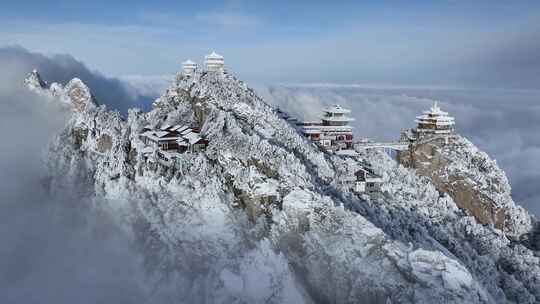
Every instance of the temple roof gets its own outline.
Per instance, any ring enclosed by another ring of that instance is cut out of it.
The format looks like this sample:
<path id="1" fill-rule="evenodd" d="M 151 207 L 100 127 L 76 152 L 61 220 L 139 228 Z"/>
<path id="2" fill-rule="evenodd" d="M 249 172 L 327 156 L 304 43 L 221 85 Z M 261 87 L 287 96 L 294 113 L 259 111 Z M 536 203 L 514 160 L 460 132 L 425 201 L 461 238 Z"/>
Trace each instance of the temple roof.
<path id="1" fill-rule="evenodd" d="M 430 109 L 431 110 L 423 111 L 422 115 L 416 117 L 415 123 L 429 124 L 433 124 L 443 126 L 450 126 L 455 124 L 455 120 L 454 117 L 448 115 L 448 112 L 442 111 L 438 105 L 436 100 L 434 104 Z"/>
<path id="2" fill-rule="evenodd" d="M 224 57 L 220 55 L 213 51 L 211 54 L 205 56 L 206 59 L 223 59 Z"/>
<path id="3" fill-rule="evenodd" d="M 341 122 L 350 122 L 355 120 L 354 118 L 343 116 L 338 117 L 332 116 L 324 116 L 323 115 L 322 120 L 328 121 Z"/>
<path id="4" fill-rule="evenodd" d="M 346 114 L 351 113 L 351 110 L 347 109 L 344 108 L 339 105 L 336 104 L 328 107 L 323 110 L 323 111 L 327 113 L 342 114 Z"/>
<path id="5" fill-rule="evenodd" d="M 319 130 L 327 132 L 334 132 L 332 131 L 341 132 L 352 132 L 353 127 L 349 125 L 341 126 L 326 126 L 318 125 L 316 126 L 304 126 L 301 128 L 305 131 L 306 130 Z"/>
<path id="6" fill-rule="evenodd" d="M 453 119 L 448 121 L 431 121 L 420 119 L 415 120 L 416 123 L 429 124 L 434 124 L 440 126 L 450 126 L 455 125 L 455 121 Z"/>
<path id="7" fill-rule="evenodd" d="M 195 65 L 196 63 L 189 59 L 187 60 L 181 64 L 185 65 Z"/>
<path id="8" fill-rule="evenodd" d="M 425 114 L 440 115 L 444 116 L 448 115 L 448 112 L 446 112 L 442 111 L 438 105 L 438 101 L 435 101 L 433 106 L 430 109 L 430 110 L 422 112 Z"/>
<path id="9" fill-rule="evenodd" d="M 189 143 L 190 144 L 194 144 L 201 140 L 202 138 L 198 135 L 200 134 L 195 133 L 191 132 L 193 133 L 189 133 L 183 136 Z"/>

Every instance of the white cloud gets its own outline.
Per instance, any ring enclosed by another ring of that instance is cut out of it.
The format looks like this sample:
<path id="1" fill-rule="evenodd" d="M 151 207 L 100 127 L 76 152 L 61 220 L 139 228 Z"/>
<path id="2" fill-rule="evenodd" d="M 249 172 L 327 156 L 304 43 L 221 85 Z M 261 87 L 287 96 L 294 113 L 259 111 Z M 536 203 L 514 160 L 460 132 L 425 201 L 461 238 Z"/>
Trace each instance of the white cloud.
<path id="1" fill-rule="evenodd" d="M 150 75 L 152 76 L 144 75 L 128 75 L 120 78 L 124 81 L 130 84 L 139 94 L 147 96 L 154 96 L 156 97 L 162 94 L 166 88 L 170 86 L 170 85 L 174 79 L 174 75 Z"/>

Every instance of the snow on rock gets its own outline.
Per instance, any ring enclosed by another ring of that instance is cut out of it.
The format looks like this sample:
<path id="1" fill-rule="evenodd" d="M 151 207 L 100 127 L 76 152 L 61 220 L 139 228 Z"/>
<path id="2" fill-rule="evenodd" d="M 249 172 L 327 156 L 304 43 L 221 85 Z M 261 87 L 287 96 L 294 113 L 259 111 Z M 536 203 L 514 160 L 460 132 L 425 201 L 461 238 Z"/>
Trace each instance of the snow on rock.
<path id="1" fill-rule="evenodd" d="M 469 288 L 473 283 L 473 279 L 469 272 L 465 268 L 455 261 L 449 259 L 440 252 L 432 252 L 421 249 L 413 251 L 409 256 L 409 260 L 411 264 L 413 273 L 414 276 L 425 284 L 432 284 L 434 276 L 440 277 L 445 287 L 450 290 L 459 290 L 462 288 Z"/>
<path id="2" fill-rule="evenodd" d="M 360 166 L 359 160 L 328 155 L 304 138 L 248 87 L 228 73 L 195 73 L 190 77 L 178 76 L 175 83 L 155 101 L 153 110 L 147 113 L 131 109 L 126 120 L 101 106 L 85 106 L 74 112 L 66 128 L 50 145 L 48 163 L 52 177 L 52 188 L 72 187 L 79 190 L 82 196 L 100 198 L 98 208 L 115 216 L 134 236 L 146 254 L 145 261 L 153 277 L 157 277 L 156 290 L 160 290 L 168 280 L 175 294 L 191 302 L 218 303 L 356 303 L 360 302 L 381 303 L 533 303 L 540 298 L 540 265 L 534 253 L 525 247 L 511 242 L 498 230 L 482 225 L 461 211 L 450 196 L 441 196 L 430 180 L 398 165 L 382 153 L 363 152 L 360 157 L 384 177 L 383 193 L 362 198 L 352 195 L 347 185 L 352 168 Z M 197 125 L 209 143 L 205 152 L 182 155 L 182 166 L 171 170 L 143 157 L 139 135 L 144 126 L 158 127 L 166 124 Z M 84 102 L 92 99 L 88 89 L 75 80 L 62 89 L 72 100 Z"/>
<path id="3" fill-rule="evenodd" d="M 368 303 L 383 303 L 388 299 L 401 303 L 430 303 L 434 302 L 459 303 L 485 303 L 489 302 L 482 288 L 472 280 L 466 284 L 456 286 L 453 290 L 446 287 L 447 282 L 441 279 L 441 271 L 434 270 L 439 263 L 459 263 L 439 253 L 433 252 L 433 256 L 441 257 L 438 261 L 426 261 L 426 268 L 431 270 L 420 276 L 415 276 L 415 256 L 410 247 L 392 240 L 382 231 L 364 218 L 341 207 L 336 208 L 328 198 L 321 197 L 316 194 L 299 190 L 284 199 L 283 210 L 273 218 L 279 224 L 273 227 L 273 238 L 283 248 L 298 271 L 304 274 L 309 288 L 320 301 L 340 303 L 364 301 Z M 465 268 L 461 267 L 465 274 L 472 277 Z"/>
<path id="4" fill-rule="evenodd" d="M 80 112 L 86 109 L 96 107 L 97 103 L 91 94 L 90 90 L 80 79 L 76 78 L 72 79 L 65 87 L 57 83 L 53 83 L 49 85 L 41 79 L 40 73 L 36 70 L 33 70 L 24 81 L 24 83 L 29 90 L 46 97 L 49 100 L 56 101 L 58 104 L 68 106 L 72 109 Z"/>
<path id="5" fill-rule="evenodd" d="M 291 275 L 289 267 L 286 259 L 283 255 L 273 252 L 271 243 L 266 240 L 262 240 L 257 248 L 249 252 L 240 264 L 237 270 L 232 270 L 228 268 L 223 269 L 220 274 L 220 278 L 228 296 L 218 295 L 222 303 L 229 303 L 241 300 L 246 300 L 250 303 L 266 303 L 270 302 L 283 303 L 311 303 L 304 290 L 298 287 L 298 284 Z M 283 291 L 278 295 L 274 294 L 276 287 Z"/>
<path id="6" fill-rule="evenodd" d="M 454 141 L 450 145 L 446 146 L 441 150 L 441 154 L 448 160 L 448 164 L 443 175 L 444 182 L 449 182 L 458 178 L 462 179 L 471 180 L 475 185 L 475 190 L 492 205 L 496 215 L 500 214 L 500 221 L 498 217 L 494 220 L 495 225 L 501 228 L 510 235 L 518 237 L 530 231 L 532 227 L 531 217 L 525 209 L 515 204 L 511 196 L 511 188 L 505 173 L 498 167 L 497 163 L 488 156 L 485 152 L 481 151 L 468 140 L 460 136 Z"/>
<path id="7" fill-rule="evenodd" d="M 35 69 L 30 73 L 28 75 L 24 81 L 25 86 L 30 90 L 35 92 L 39 92 L 48 88 L 48 84 L 44 81 L 42 80 L 41 76 L 38 71 Z"/>
<path id="8" fill-rule="evenodd" d="M 354 209 L 361 213 L 395 239 L 420 246 L 427 249 L 440 251 L 447 256 L 457 258 L 486 290 L 494 302 L 509 303 L 533 303 L 539 298 L 538 285 L 540 278 L 540 269 L 538 264 L 526 263 L 531 268 L 527 270 L 523 266 L 533 252 L 520 245 L 522 256 L 512 254 L 514 245 L 501 230 L 478 223 L 474 217 L 465 214 L 448 195 L 441 195 L 427 177 L 415 175 L 416 171 L 399 166 L 382 152 L 363 153 L 363 157 L 378 171 L 382 172 L 385 180 L 382 197 L 354 205 Z M 520 276 L 520 284 L 515 284 L 515 276 Z M 514 290 L 520 290 L 517 294 Z"/>
<path id="9" fill-rule="evenodd" d="M 470 214 L 476 217 L 479 222 L 493 225 L 511 237 L 518 238 L 530 232 L 533 225 L 531 217 L 526 210 L 515 204 L 512 198 L 510 185 L 505 174 L 487 154 L 481 151 L 468 140 L 457 134 L 447 145 L 436 142 L 415 145 L 412 151 L 400 152 L 400 162 L 411 168 L 415 168 L 418 174 L 428 176 L 439 190 L 449 194 L 460 207 Z"/>
<path id="10" fill-rule="evenodd" d="M 76 111 L 82 111 L 91 107 L 95 107 L 96 103 L 93 97 L 90 92 L 89 88 L 78 78 L 74 78 L 65 86 L 64 90 L 66 97 L 68 97 Z"/>

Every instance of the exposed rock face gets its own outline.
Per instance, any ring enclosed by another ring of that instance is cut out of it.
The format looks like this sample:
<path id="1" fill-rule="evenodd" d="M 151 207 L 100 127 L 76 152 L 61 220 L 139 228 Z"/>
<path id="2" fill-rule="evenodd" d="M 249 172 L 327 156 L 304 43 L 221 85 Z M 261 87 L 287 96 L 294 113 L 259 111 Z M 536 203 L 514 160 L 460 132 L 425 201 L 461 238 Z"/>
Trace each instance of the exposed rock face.
<path id="1" fill-rule="evenodd" d="M 64 93 L 70 100 L 72 105 L 76 111 L 83 111 L 88 107 L 95 106 L 96 102 L 90 92 L 89 88 L 79 79 L 75 78 L 68 83 L 64 89 Z"/>
<path id="2" fill-rule="evenodd" d="M 177 296 L 195 303 L 486 303 L 535 303 L 540 297 L 540 262 L 533 252 L 519 244 L 514 245 L 499 231 L 482 225 L 461 211 L 450 196 L 440 196 L 431 182 L 396 164 L 383 153 L 363 153 L 362 157 L 384 176 L 383 195 L 375 200 L 362 200 L 350 193 L 344 173 L 359 165 L 359 160 L 325 154 L 305 139 L 241 81 L 228 74 L 196 73 L 187 79 L 181 76 L 154 104 L 154 109 L 147 113 L 130 109 L 127 120 L 103 107 L 87 106 L 75 111 L 65 130 L 51 143 L 48 164 L 52 177 L 52 187 L 76 187 L 75 183 L 85 185 L 93 190 L 82 195 L 104 199 L 107 204 L 98 206 L 117 218 L 136 236 L 138 243 L 146 251 L 145 261 L 157 279 L 156 291 L 171 278 Z M 139 135 L 145 125 L 158 126 L 171 123 L 189 125 L 198 124 L 209 143 L 206 152 L 184 155 L 182 169 L 171 169 L 147 161 L 136 151 L 143 151 Z M 91 95 L 81 90 L 67 97 L 82 100 Z M 204 109 L 204 116 L 194 108 L 199 101 Z"/>
<path id="3" fill-rule="evenodd" d="M 108 134 L 104 134 L 98 139 L 97 144 L 97 149 L 100 153 L 104 153 L 108 151 L 112 148 L 112 140 L 111 136 L 107 135 Z"/>
<path id="4" fill-rule="evenodd" d="M 412 146 L 413 150 L 401 152 L 398 158 L 401 164 L 415 169 L 418 174 L 429 177 L 438 190 L 449 194 L 460 208 L 464 209 L 469 214 L 474 216 L 480 223 L 493 225 L 512 237 L 518 238 L 531 230 L 532 226 L 531 218 L 523 208 L 516 206 L 511 197 L 511 189 L 505 174 L 488 155 L 480 151 L 471 143 L 463 137 L 457 136 L 447 144 L 435 141 Z"/>

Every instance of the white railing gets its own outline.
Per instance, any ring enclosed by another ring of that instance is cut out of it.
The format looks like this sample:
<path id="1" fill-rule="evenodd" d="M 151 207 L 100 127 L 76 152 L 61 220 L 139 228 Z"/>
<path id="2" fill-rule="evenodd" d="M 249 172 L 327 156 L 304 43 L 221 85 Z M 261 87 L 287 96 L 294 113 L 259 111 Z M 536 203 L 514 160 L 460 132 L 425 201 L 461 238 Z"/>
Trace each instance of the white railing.
<path id="1" fill-rule="evenodd" d="M 353 144 L 356 149 L 388 149 L 397 150 L 401 151 L 410 149 L 409 148 L 409 143 L 403 142 L 357 142 Z"/>

